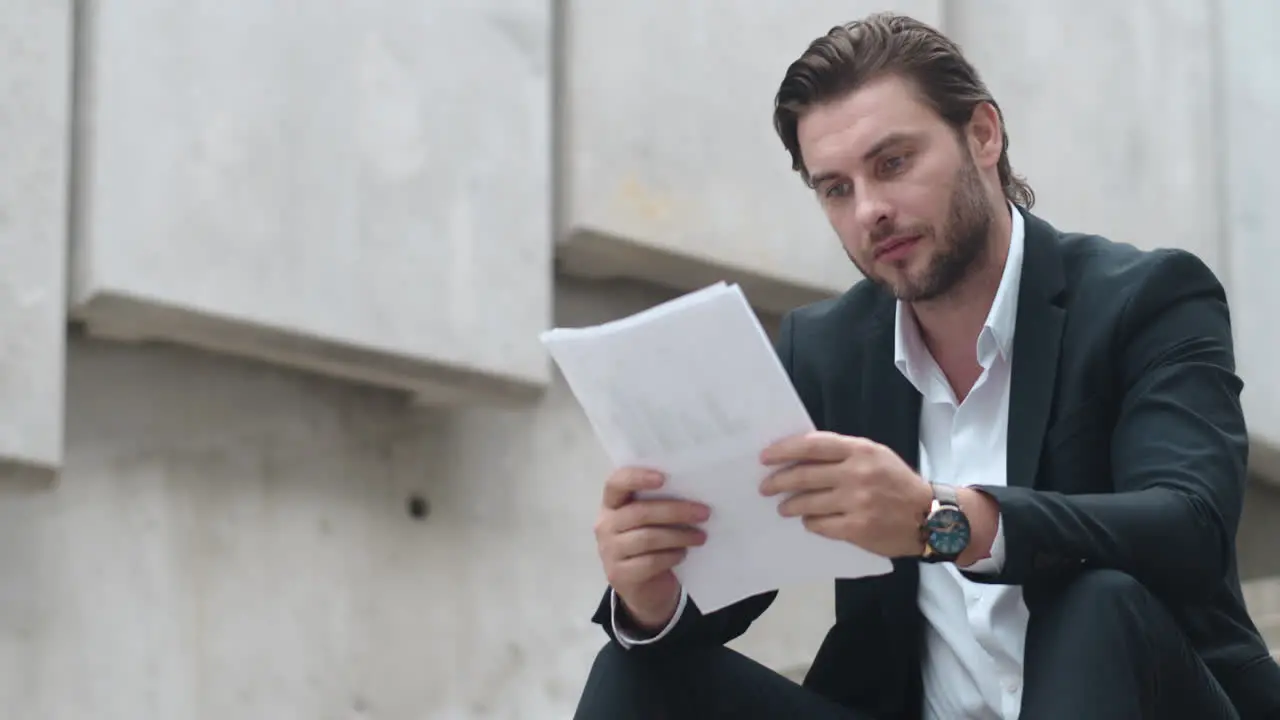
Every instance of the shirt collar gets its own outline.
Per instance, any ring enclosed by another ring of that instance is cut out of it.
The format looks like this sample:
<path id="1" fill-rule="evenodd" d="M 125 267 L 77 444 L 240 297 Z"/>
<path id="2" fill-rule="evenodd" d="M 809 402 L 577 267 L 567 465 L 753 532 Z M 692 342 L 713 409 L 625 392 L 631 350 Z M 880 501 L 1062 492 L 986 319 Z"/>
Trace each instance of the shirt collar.
<path id="1" fill-rule="evenodd" d="M 983 368 L 989 368 L 998 355 L 1007 361 L 1011 355 L 1016 324 L 1017 304 L 1021 279 L 1025 237 L 1025 221 L 1017 207 L 1010 203 L 1011 223 L 1011 234 L 1008 254 L 994 300 L 977 341 L 977 356 Z M 908 303 L 899 300 L 896 307 L 895 322 L 895 366 L 910 380 L 919 386 L 919 381 L 926 373 L 928 352 L 923 343 L 914 315 Z"/>

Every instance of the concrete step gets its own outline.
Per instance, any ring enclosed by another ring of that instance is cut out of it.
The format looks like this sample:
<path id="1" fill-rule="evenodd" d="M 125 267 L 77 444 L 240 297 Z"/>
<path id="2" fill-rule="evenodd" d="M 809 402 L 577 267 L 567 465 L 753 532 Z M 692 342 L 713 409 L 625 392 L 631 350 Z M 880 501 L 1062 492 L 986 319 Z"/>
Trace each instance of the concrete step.
<path id="1" fill-rule="evenodd" d="M 1249 581 L 1243 584 L 1244 598 L 1252 618 L 1275 653 L 1280 656 L 1280 576 Z"/>

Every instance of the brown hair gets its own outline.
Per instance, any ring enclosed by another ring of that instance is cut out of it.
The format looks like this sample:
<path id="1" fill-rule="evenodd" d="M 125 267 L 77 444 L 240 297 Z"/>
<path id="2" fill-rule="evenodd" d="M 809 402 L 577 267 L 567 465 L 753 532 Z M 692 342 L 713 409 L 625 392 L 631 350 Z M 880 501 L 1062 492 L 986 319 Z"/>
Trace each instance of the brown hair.
<path id="1" fill-rule="evenodd" d="M 1029 210 L 1036 198 L 1028 182 L 1013 173 L 1008 156 L 1009 141 L 1000 108 L 972 65 L 964 57 L 960 48 L 936 29 L 910 17 L 888 13 L 879 13 L 835 28 L 813 41 L 802 55 L 789 66 L 775 98 L 774 127 L 792 159 L 792 166 L 808 184 L 810 178 L 799 147 L 797 128 L 802 114 L 812 106 L 840 98 L 878 77 L 894 73 L 914 82 L 925 102 L 958 133 L 971 118 L 974 108 L 983 102 L 993 105 L 1001 121 L 1003 146 L 997 169 L 1006 199 Z"/>

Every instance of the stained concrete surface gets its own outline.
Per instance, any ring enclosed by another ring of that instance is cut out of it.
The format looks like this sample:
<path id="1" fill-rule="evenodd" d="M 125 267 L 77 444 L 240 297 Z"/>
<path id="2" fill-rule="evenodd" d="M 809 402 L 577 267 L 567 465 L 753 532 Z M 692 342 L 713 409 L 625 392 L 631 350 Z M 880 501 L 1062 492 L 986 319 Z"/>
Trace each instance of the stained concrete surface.
<path id="1" fill-rule="evenodd" d="M 62 461 L 66 238 L 68 211 L 67 189 L 70 153 L 66 142 L 71 115 L 71 3 L 67 0 L 7 0 L 0 12 L 0 193 L 0 475 L 8 481 L 46 483 L 53 479 Z"/>
<path id="2" fill-rule="evenodd" d="M 549 379 L 550 366 L 537 339 L 551 313 L 550 4 L 536 0 L 495 0 L 484 2 L 273 3 L 200 0 L 189 2 L 84 2 L 79 18 L 78 229 L 74 242 L 73 310 L 95 334 L 115 338 L 159 338 L 411 392 L 441 392 L 454 402 L 537 394 Z"/>
<path id="3" fill-rule="evenodd" d="M 422 410 L 397 396 L 249 362 L 173 347 L 121 345 L 78 338 L 70 345 L 66 471 L 57 487 L 37 493 L 0 485 L 0 705 L 6 716 L 62 720 L 195 720 L 221 718 L 567 718 L 603 634 L 588 621 L 604 585 L 591 532 L 606 464 L 578 407 L 559 380 L 542 400 L 520 409 Z M 832 615 L 829 587 L 792 592 L 739 647 L 774 665 L 794 665 L 810 658 Z M 557 288 L 559 322 L 580 323 L 620 316 L 668 297 L 652 289 L 570 283 Z"/>
<path id="4" fill-rule="evenodd" d="M 304 373 L 256 362 L 196 350 L 76 338 L 67 360 L 65 473 L 41 492 L 0 482 L 0 705 L 8 715 L 46 719 L 383 718 L 555 718 L 567 716 L 602 635 L 587 622 L 603 584 L 590 534 L 605 464 L 581 412 L 553 373 L 546 394 L 509 408 L 417 408 L 406 397 Z M 105 287 L 144 289 L 143 300 L 180 299 L 187 310 L 212 296 L 237 328 L 278 322 L 287 335 L 347 330 L 382 353 L 404 353 L 413 338 L 441 349 L 466 326 L 477 332 L 451 361 L 467 372 L 537 378 L 535 337 L 554 298 L 556 323 L 580 324 L 618 317 L 669 297 L 672 291 L 617 282 L 548 281 L 542 306 L 531 278 L 552 249 L 531 239 L 551 211 L 520 158 L 551 151 L 530 118 L 508 160 L 519 181 L 462 171 L 459 208 L 516 208 L 451 219 L 436 237 L 471 237 L 472 243 L 414 245 L 415 205 L 400 194 L 421 155 L 410 141 L 361 148 L 403 184 L 322 185 L 306 207 L 280 204 L 297 186 L 279 180 L 279 152 L 315 149 L 330 124 L 286 138 L 274 122 L 283 80 L 297 80 L 316 94 L 294 99 L 313 110 L 331 109 L 322 75 L 270 47 L 260 27 L 237 56 L 228 12 L 266 13 L 279 28 L 281 8 L 209 2 L 177 8 L 158 2 L 112 12 L 114 22 L 174 35 L 120 49 L 131 36 L 116 24 L 113 48 L 92 49 L 109 63 L 84 108 L 116 142 L 88 154 L 79 239 L 108 253 L 76 261 L 82 290 L 95 266 Z M 1205 44 L 1188 22 L 1205 18 L 1207 33 L 1261 33 L 1276 20 L 1263 3 L 1236 3 L 1224 22 L 1195 2 L 1144 3 L 1118 10 L 1099 2 L 1091 12 L 1126 32 L 1090 33 L 1090 19 L 1008 8 L 979 32 L 962 30 L 961 4 L 949 4 L 941 23 L 967 35 L 1009 111 L 1015 163 L 1041 189 L 1044 212 L 1067 228 L 1099 231 L 1147 245 L 1175 242 L 1197 249 L 1219 269 L 1232 292 L 1250 420 L 1260 438 L 1276 438 L 1266 246 L 1275 224 L 1254 195 L 1267 189 L 1268 136 L 1248 116 L 1268 109 L 1263 55 L 1209 56 L 1235 122 L 1226 169 L 1204 166 L 1203 107 L 1179 117 L 1143 116 L 1126 101 L 1178 113 L 1165 97 L 1200 98 Z M 602 145 L 566 145 L 567 164 L 614 163 L 593 175 L 604 187 L 638 167 L 717 216 L 654 220 L 648 195 L 624 213 L 601 201 L 603 232 L 677 262 L 674 286 L 717 266 L 746 277 L 784 279 L 782 299 L 833 287 L 850 271 L 769 135 L 766 105 L 783 65 L 755 66 L 726 44 L 679 36 L 665 55 L 655 38 L 718 26 L 673 3 L 665 16 L 634 7 L 618 11 L 650 30 L 654 74 L 706 83 L 715 68 L 746 68 L 734 87 L 755 99 L 759 121 L 683 87 L 637 77 L 634 90 L 656 92 L 649 104 L 616 97 L 597 110 L 578 102 Z M 49 139 L 31 118 L 55 96 L 0 113 L 0 127 L 23 133 L 0 174 L 0 245 L 15 262 L 37 257 L 29 238 L 48 237 L 46 264 L 32 264 L 41 298 L 58 297 L 52 257 L 65 215 L 52 185 Z M 789 591 L 736 646 L 778 669 L 807 664 L 833 617 L 826 584 Z M 49 348 L 12 350 L 28 319 L 0 313 L 6 353 L 4 427 L 43 428 L 43 449 L 63 403 L 37 379 L 62 357 Z M 347 260 L 342 208 L 324 204 L 347 191 L 371 192 L 371 205 L 396 220 L 368 275 L 352 275 L 378 292 L 323 296 L 340 279 L 330 261 Z M 399 99 L 396 68 L 423 61 L 394 22 L 406 10 L 387 0 L 371 9 L 378 26 L 336 67 Z M 518 48 L 531 24 L 510 18 L 508 0 L 466 6 L 500 18 L 472 35 L 443 38 L 439 47 L 488 52 L 519 68 L 530 96 L 498 98 L 528 110 L 542 83 Z M 30 0 L 13 0 L 0 9 L 0 78 L 28 77 L 57 45 L 42 44 Z M 1277 572 L 1272 535 L 1280 504 L 1259 486 L 1250 491 L 1241 535 L 1241 570 L 1252 578 Z M 858 13 L 845 4 L 814 14 L 813 27 L 751 37 L 752 56 L 790 58 L 799 43 Z M 192 96 L 128 84 L 167 71 L 148 49 L 194 77 Z M 317 39 L 354 37 L 362 27 L 307 6 Z M 1081 117 L 1085 133 L 1062 127 L 1076 105 L 1116 118 L 1115 136 Z M 1251 584 L 1250 607 L 1274 634 L 1274 592 Z M 269 244 L 274 206 L 297 212 L 287 246 Z M 652 129 L 655 110 L 697 101 L 673 129 Z M 769 252 L 734 256 L 757 241 L 738 237 L 759 228 L 773 234 Z M 189 121 L 159 128 L 138 96 Z M 739 215 L 765 205 L 777 183 L 775 215 L 745 223 Z M 1076 30 L 1067 44 L 1044 35 L 1044 25 L 1061 21 Z M 1012 59 L 1053 74 L 1036 83 L 1007 66 Z M 1167 87 L 1152 69 L 1166 63 L 1187 87 Z M 211 246 L 235 249 L 221 270 L 251 278 L 225 280 Z M 167 323 L 173 341 L 200 346 L 180 322 Z M 250 152 L 263 135 L 282 139 L 274 154 Z M 107 92 L 123 111 L 91 114 Z M 30 317 L 41 326 L 58 315 L 45 306 Z M 618 63 L 636 63 L 635 48 L 617 48 Z M 0 266 L 0 289 L 13 288 L 14 272 Z M 193 270 L 214 270 L 208 284 L 192 283 Z M 393 121 L 379 139 L 406 140 Z M 1093 48 L 1102 36 L 1134 47 Z M 384 269 L 402 284 L 373 283 Z"/>
<path id="5" fill-rule="evenodd" d="M 1231 249 L 1229 269 L 1240 371 L 1250 383 L 1245 397 L 1252 431 L 1271 445 L 1266 457 L 1266 472 L 1280 480 L 1280 373 L 1276 373 L 1276 358 L 1280 351 L 1276 329 L 1276 308 L 1280 308 L 1280 283 L 1275 282 L 1280 263 L 1280 205 L 1277 201 L 1276 167 L 1280 167 L 1280 144 L 1274 128 L 1280 119 L 1280 50 L 1273 41 L 1280 31 L 1280 5 L 1266 0 L 1233 0 L 1220 3 L 1218 40 L 1221 51 L 1222 85 L 1219 90 L 1223 110 L 1220 137 L 1224 139 L 1225 221 Z"/>

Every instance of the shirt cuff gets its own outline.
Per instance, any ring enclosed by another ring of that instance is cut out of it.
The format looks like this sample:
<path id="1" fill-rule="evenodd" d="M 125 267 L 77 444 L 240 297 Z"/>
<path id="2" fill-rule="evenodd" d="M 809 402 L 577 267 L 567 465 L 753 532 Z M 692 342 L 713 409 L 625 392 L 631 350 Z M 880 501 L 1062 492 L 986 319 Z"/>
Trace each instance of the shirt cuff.
<path id="1" fill-rule="evenodd" d="M 625 649 L 635 646 L 653 643 L 665 637 L 678 623 L 685 609 L 688 598 L 687 593 L 682 586 L 677 607 L 669 623 L 657 634 L 648 638 L 641 638 L 627 633 L 620 627 L 619 620 L 618 599 L 616 593 L 610 589 L 611 619 L 613 633 L 619 644 Z"/>
<path id="2" fill-rule="evenodd" d="M 1003 530 L 1003 517 L 1002 512 L 998 517 L 998 527 L 991 548 L 989 557 L 980 560 L 964 570 L 968 572 L 982 574 L 997 574 L 1003 569 L 1005 558 L 1005 546 Z"/>

